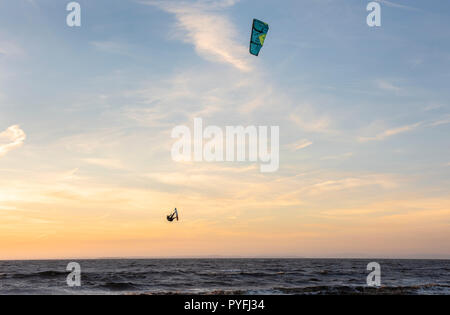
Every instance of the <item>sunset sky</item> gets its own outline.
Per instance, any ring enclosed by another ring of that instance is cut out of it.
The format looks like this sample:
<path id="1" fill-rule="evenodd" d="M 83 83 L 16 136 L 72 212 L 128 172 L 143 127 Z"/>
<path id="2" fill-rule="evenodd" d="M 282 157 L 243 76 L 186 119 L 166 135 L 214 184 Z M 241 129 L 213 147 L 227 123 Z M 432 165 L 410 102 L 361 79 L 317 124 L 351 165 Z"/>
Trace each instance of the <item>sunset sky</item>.
<path id="1" fill-rule="evenodd" d="M 221 256 L 450 258 L 450 1 L 382 0 L 382 26 L 371 28 L 366 24 L 368 0 L 199 0 L 195 1 L 105 0 L 81 0 L 81 27 L 66 26 L 67 0 L 0 0 L 0 259 L 88 258 L 109 257 L 176 257 Z M 261 173 L 257 162 L 176 162 L 171 159 L 172 129 L 178 125 L 192 126 L 194 117 L 202 118 L 205 126 L 280 126 L 280 169 L 275 173 Z M 269 23 L 270 29 L 259 58 L 249 54 L 248 47 L 253 17 Z M 164 217 L 176 206 L 180 212 L 180 222 L 168 223 Z"/>

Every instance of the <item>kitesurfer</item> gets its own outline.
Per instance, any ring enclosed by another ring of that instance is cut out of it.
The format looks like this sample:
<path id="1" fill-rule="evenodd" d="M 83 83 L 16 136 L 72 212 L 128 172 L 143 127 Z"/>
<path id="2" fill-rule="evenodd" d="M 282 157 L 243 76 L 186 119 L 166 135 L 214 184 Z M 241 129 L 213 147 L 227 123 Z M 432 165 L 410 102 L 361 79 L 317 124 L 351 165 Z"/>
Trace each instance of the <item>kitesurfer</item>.
<path id="1" fill-rule="evenodd" d="M 176 207 L 174 211 L 174 212 L 169 215 L 167 215 L 167 219 L 170 223 L 171 222 L 175 219 L 177 219 L 178 222 L 178 213 Z"/>

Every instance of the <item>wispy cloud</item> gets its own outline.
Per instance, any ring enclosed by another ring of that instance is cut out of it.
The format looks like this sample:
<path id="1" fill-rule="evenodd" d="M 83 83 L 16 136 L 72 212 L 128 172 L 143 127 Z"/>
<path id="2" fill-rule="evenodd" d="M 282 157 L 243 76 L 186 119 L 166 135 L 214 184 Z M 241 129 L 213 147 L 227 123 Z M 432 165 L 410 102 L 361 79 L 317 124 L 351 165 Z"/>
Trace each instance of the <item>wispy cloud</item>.
<path id="1" fill-rule="evenodd" d="M 377 79 L 376 84 L 380 89 L 393 92 L 400 92 L 402 89 L 391 82 L 390 82 L 386 80 L 378 80 Z"/>
<path id="2" fill-rule="evenodd" d="M 386 0 L 374 0 L 376 1 L 387 6 L 401 9 L 412 10 L 417 11 L 418 9 L 417 8 L 406 5 L 401 4 Z"/>
<path id="3" fill-rule="evenodd" d="M 398 127 L 386 130 L 374 136 L 370 137 L 359 137 L 358 139 L 360 142 L 377 141 L 383 140 L 392 136 L 413 131 L 420 127 L 427 128 L 437 127 L 446 124 L 450 124 L 450 116 L 448 115 L 439 119 L 430 121 L 425 121 L 419 122 L 412 124 Z"/>
<path id="4" fill-rule="evenodd" d="M 94 158 L 85 158 L 87 159 L 82 159 L 83 162 L 94 165 L 106 168 L 113 169 L 124 169 L 126 168 L 121 161 L 114 159 Z"/>
<path id="5" fill-rule="evenodd" d="M 423 108 L 423 111 L 431 111 L 441 109 L 445 106 L 442 104 L 436 103 L 432 103 L 427 105 Z"/>
<path id="6" fill-rule="evenodd" d="M 63 172 L 62 177 L 64 180 L 70 180 L 75 179 L 77 178 L 76 174 L 79 170 L 80 169 L 76 168 L 65 172 Z"/>
<path id="7" fill-rule="evenodd" d="M 2 41 L 4 40 L 0 41 L 0 57 L 1 55 L 9 57 L 20 56 L 24 54 L 24 52 L 22 48 L 16 44 L 12 42 L 8 41 Z"/>
<path id="8" fill-rule="evenodd" d="M 312 141 L 305 139 L 303 139 L 289 145 L 289 148 L 294 151 L 300 150 L 310 146 L 314 143 Z"/>
<path id="9" fill-rule="evenodd" d="M 217 12 L 221 9 L 232 6 L 239 1 L 229 1 L 197 1 L 193 2 L 179 1 L 147 1 L 142 3 L 155 6 L 167 12 L 175 15 L 177 23 L 176 26 L 176 38 L 193 45 L 199 55 L 211 61 L 215 61 L 229 64 L 242 71 L 247 71 L 251 70 L 250 64 L 244 57 L 247 51 L 246 47 L 235 41 L 237 35 L 237 31 L 230 19 L 222 13 Z"/>
<path id="10" fill-rule="evenodd" d="M 390 189 L 397 186 L 396 180 L 390 176 L 382 174 L 374 174 L 365 176 L 357 177 L 351 177 L 340 179 L 332 180 L 328 180 L 314 184 L 306 189 L 309 193 L 321 193 L 331 191 L 337 191 L 353 189 L 358 189 L 362 187 L 371 186 L 378 186 L 385 189 Z"/>
<path id="11" fill-rule="evenodd" d="M 38 5 L 36 1 L 37 0 L 28 0 L 26 1 L 35 7 L 38 7 Z"/>
<path id="12" fill-rule="evenodd" d="M 354 155 L 353 154 L 352 152 L 347 152 L 347 153 L 335 155 L 323 157 L 322 156 L 321 160 L 337 160 L 346 159 Z"/>
<path id="13" fill-rule="evenodd" d="M 434 121 L 429 124 L 430 126 L 434 127 L 446 124 L 449 124 L 450 122 L 450 115 L 448 115 L 446 116 L 441 119 Z"/>
<path id="14" fill-rule="evenodd" d="M 374 141 L 378 141 L 383 140 L 389 137 L 403 133 L 409 132 L 414 130 L 423 124 L 422 122 L 418 122 L 418 123 L 403 126 L 391 129 L 386 130 L 372 137 L 359 137 L 359 141 L 363 142 Z"/>
<path id="15" fill-rule="evenodd" d="M 4 131 L 0 133 L 0 157 L 4 156 L 5 155 L 12 150 L 13 150 L 22 146 L 26 138 L 26 135 L 24 131 L 17 125 L 13 125 L 8 128 Z"/>
<path id="16" fill-rule="evenodd" d="M 289 116 L 290 120 L 294 122 L 297 126 L 306 131 L 311 132 L 316 132 L 321 133 L 330 131 L 330 119 L 327 117 L 317 113 L 310 104 L 303 104 L 298 107 L 296 111 Z"/>
<path id="17" fill-rule="evenodd" d="M 130 54 L 130 50 L 128 46 L 122 43 L 117 42 L 113 41 L 93 41 L 89 43 L 91 44 L 91 46 L 100 51 L 105 52 L 124 55 L 128 55 Z"/>

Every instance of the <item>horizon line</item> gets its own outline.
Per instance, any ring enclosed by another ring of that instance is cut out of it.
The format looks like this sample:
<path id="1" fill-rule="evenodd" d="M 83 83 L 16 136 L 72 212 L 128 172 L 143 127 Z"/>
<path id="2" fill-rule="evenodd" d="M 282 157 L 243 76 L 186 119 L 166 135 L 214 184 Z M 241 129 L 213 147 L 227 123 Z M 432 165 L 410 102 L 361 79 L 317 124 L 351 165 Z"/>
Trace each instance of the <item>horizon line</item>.
<path id="1" fill-rule="evenodd" d="M 110 257 L 100 257 L 56 258 L 38 258 L 16 259 L 0 259 L 0 261 L 55 261 L 62 260 L 60 261 L 79 260 L 150 260 L 165 259 L 169 260 L 184 259 L 294 259 L 317 260 L 321 259 L 328 260 L 338 259 L 341 260 L 367 260 L 371 259 L 380 260 L 450 260 L 450 257 L 439 257 L 435 258 L 431 256 L 423 257 L 416 256 L 408 257 L 385 257 L 381 256 L 361 257 L 313 257 L 291 256 L 232 256 L 207 255 L 203 256 L 150 256 Z"/>

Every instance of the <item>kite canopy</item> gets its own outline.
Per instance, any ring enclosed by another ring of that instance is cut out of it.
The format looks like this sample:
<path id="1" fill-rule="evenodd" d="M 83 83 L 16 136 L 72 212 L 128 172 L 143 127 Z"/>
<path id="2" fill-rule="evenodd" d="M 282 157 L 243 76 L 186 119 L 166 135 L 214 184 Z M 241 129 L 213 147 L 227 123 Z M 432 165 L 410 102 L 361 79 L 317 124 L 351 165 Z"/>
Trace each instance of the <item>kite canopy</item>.
<path id="1" fill-rule="evenodd" d="M 250 53 L 253 55 L 258 56 L 261 49 L 264 43 L 267 34 L 269 30 L 269 25 L 266 23 L 256 19 L 254 19 L 253 22 L 251 35 L 250 46 Z"/>

